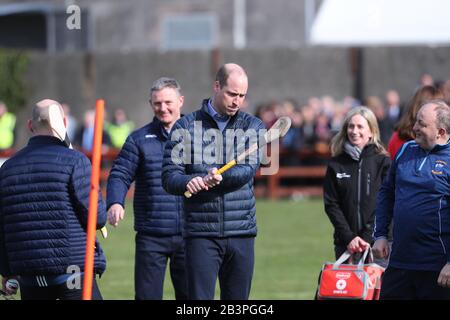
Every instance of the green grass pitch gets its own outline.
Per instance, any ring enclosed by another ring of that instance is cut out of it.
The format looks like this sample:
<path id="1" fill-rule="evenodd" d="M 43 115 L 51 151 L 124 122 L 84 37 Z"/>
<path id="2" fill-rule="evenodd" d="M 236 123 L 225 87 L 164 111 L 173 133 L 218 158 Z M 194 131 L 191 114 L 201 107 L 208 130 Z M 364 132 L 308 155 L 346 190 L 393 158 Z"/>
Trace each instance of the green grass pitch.
<path id="1" fill-rule="evenodd" d="M 334 261 L 332 238 L 332 226 L 324 212 L 322 199 L 294 201 L 272 201 L 257 199 L 257 212 L 258 234 L 256 238 L 255 259 L 255 267 L 250 299 L 266 299 L 307 300 L 313 298 L 317 283 L 317 278 L 322 264 L 326 261 Z M 134 299 L 134 238 L 132 205 L 130 201 L 126 207 L 126 217 L 116 229 L 108 225 L 109 238 L 101 241 L 107 259 L 107 270 L 98 282 L 104 299 Z M 174 299 L 174 294 L 169 275 L 167 274 L 164 288 L 164 299 Z M 216 300 L 219 296 L 219 289 L 217 284 L 216 293 Z"/>

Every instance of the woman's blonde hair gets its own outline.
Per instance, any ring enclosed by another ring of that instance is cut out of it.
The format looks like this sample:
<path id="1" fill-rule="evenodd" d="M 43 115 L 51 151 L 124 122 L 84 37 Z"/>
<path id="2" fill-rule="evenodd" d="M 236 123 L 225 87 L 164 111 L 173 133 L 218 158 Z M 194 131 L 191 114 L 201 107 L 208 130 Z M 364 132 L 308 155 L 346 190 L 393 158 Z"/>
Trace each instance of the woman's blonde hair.
<path id="1" fill-rule="evenodd" d="M 387 152 L 384 147 L 381 141 L 380 136 L 380 132 L 377 120 L 375 114 L 368 108 L 364 106 L 360 106 L 351 109 L 346 115 L 344 119 L 343 124 L 339 132 L 332 138 L 331 143 L 331 152 L 332 156 L 336 156 L 341 154 L 343 152 L 344 144 L 348 140 L 347 131 L 349 123 L 353 116 L 360 115 L 366 119 L 368 123 L 370 129 L 372 133 L 372 138 L 367 144 L 374 144 L 378 152 L 378 153 L 387 154 Z"/>

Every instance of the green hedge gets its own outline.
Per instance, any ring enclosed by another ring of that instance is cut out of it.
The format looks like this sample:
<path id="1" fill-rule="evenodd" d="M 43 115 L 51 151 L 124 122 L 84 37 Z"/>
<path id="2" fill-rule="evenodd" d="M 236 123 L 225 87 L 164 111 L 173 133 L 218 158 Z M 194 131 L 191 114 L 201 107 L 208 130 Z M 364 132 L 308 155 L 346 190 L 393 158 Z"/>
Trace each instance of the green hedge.
<path id="1" fill-rule="evenodd" d="M 1 49 L 0 50 L 0 100 L 5 102 L 10 112 L 15 113 L 26 105 L 27 101 L 27 97 L 23 78 L 28 64 L 28 58 L 27 54 L 23 52 Z"/>

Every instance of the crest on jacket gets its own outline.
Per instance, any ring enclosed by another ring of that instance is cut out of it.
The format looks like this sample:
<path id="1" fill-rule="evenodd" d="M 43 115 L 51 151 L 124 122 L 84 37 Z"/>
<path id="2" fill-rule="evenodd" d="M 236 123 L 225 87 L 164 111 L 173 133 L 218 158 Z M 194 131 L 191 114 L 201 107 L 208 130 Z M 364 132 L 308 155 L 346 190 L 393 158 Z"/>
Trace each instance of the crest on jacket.
<path id="1" fill-rule="evenodd" d="M 443 171 L 444 167 L 448 164 L 445 161 L 441 160 L 436 160 L 434 168 L 432 171 L 433 174 L 439 175 L 443 174 Z"/>

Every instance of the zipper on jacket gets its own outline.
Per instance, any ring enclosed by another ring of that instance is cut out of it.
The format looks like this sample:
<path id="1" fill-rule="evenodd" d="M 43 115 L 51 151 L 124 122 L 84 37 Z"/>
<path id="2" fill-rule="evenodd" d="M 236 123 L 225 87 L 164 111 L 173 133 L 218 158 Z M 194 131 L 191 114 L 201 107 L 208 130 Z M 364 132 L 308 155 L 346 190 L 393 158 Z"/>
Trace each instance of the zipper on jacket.
<path id="1" fill-rule="evenodd" d="M 363 159 L 361 159 L 358 165 L 358 185 L 357 204 L 357 208 L 358 226 L 358 232 L 362 230 L 362 219 L 360 210 L 361 192 L 361 175 Z"/>
<path id="2" fill-rule="evenodd" d="M 219 221 L 219 236 L 222 237 L 224 236 L 224 202 L 223 197 L 225 196 L 221 196 L 217 199 L 219 199 L 219 206 L 220 210 Z"/>
<path id="3" fill-rule="evenodd" d="M 442 201 L 442 197 L 439 201 L 439 207 L 438 214 L 439 224 L 438 222 L 439 230 L 439 240 L 442 246 L 445 257 L 447 255 L 447 251 L 444 243 L 441 236 L 442 234 L 442 224 L 441 215 Z"/>
<path id="4" fill-rule="evenodd" d="M 227 150 L 226 143 L 227 142 L 226 135 L 227 129 L 235 129 L 237 118 L 238 117 L 232 117 L 228 122 L 224 128 L 222 132 L 223 142 L 222 163 L 225 164 L 227 159 L 228 153 L 226 153 L 230 150 Z M 219 208 L 220 212 L 219 217 L 219 237 L 224 237 L 225 235 L 225 226 L 224 228 L 225 220 L 225 207 L 224 209 L 225 198 L 224 200 L 225 195 L 221 195 L 219 198 Z M 233 153 L 232 157 L 234 160 L 235 156 Z M 234 145 L 234 141 L 233 140 L 233 145 Z M 214 122 L 215 124 L 215 120 L 213 120 Z M 217 124 L 216 125 L 218 128 Z"/>
<path id="5" fill-rule="evenodd" d="M 422 169 L 422 168 L 426 161 L 430 153 L 430 151 L 429 151 L 425 153 L 427 154 L 426 155 L 425 157 L 421 163 L 418 169 L 419 173 Z"/>
<path id="6" fill-rule="evenodd" d="M 369 198 L 370 195 L 370 191 L 371 177 L 370 173 L 369 172 L 367 176 L 367 181 L 366 194 Z"/>
<path id="7" fill-rule="evenodd" d="M 182 205 L 179 197 L 177 197 L 176 200 L 177 213 L 176 218 L 176 232 L 177 234 L 181 232 L 181 225 L 180 227 L 181 221 L 181 205 Z"/>

